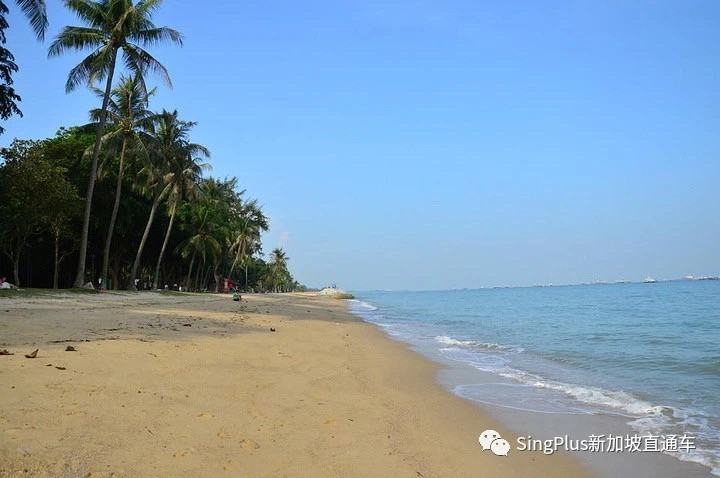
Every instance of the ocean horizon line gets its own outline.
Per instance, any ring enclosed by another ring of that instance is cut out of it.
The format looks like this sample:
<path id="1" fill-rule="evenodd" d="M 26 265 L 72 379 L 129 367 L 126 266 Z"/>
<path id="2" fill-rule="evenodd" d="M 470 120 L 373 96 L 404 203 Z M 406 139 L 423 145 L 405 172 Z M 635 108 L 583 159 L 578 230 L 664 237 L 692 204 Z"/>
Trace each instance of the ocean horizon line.
<path id="1" fill-rule="evenodd" d="M 642 280 L 620 280 L 606 281 L 600 280 L 592 282 L 566 283 L 546 283 L 528 284 L 500 285 L 469 287 L 418 289 L 364 289 L 348 288 L 347 290 L 354 293 L 385 292 L 447 292 L 500 289 L 531 288 L 554 287 L 565 287 L 586 286 L 609 285 L 642 284 L 646 281 Z M 653 283 L 682 282 L 699 282 L 720 280 L 720 276 L 714 275 L 708 275 L 690 279 L 685 277 L 653 280 Z"/>

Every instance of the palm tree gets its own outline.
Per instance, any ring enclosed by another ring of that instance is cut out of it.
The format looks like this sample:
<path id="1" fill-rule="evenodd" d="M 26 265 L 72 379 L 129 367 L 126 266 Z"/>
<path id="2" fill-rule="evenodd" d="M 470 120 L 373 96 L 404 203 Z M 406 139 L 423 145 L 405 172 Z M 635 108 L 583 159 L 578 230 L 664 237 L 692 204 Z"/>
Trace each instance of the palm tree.
<path id="1" fill-rule="evenodd" d="M 103 252 L 102 277 L 102 286 L 107 288 L 107 280 L 110 250 L 115 224 L 120 203 L 125 164 L 125 159 L 128 149 L 137 154 L 147 155 L 146 145 L 150 144 L 153 138 L 146 132 L 151 126 L 155 115 L 147 108 L 150 96 L 154 95 L 155 89 L 148 92 L 141 77 L 121 77 L 120 82 L 112 91 L 107 107 L 107 112 L 111 126 L 110 130 L 102 137 L 101 142 L 109 152 L 116 153 L 119 149 L 119 162 L 115 198 L 107 233 Z M 91 119 L 98 121 L 101 113 L 100 109 L 91 110 Z M 101 90 L 95 89 L 100 98 L 104 94 Z"/>
<path id="2" fill-rule="evenodd" d="M 147 164 L 141 169 L 138 175 L 138 181 L 134 184 L 134 188 L 143 195 L 152 198 L 152 203 L 150 212 L 133 264 L 130 279 L 130 284 L 129 288 L 132 290 L 136 289 L 134 281 L 136 279 L 142 253 L 158 208 L 160 204 L 169 192 L 171 188 L 168 180 L 171 175 L 170 169 L 170 165 L 164 162 L 162 157 L 157 150 L 157 143 L 154 149 L 150 153 Z"/>
<path id="3" fill-rule="evenodd" d="M 269 266 L 269 277 L 273 290 L 276 292 L 283 290 L 284 286 L 290 281 L 290 275 L 287 269 L 287 263 L 289 258 L 285 252 L 280 248 L 275 248 L 271 254 L 271 260 Z"/>
<path id="4" fill-rule="evenodd" d="M 195 283 L 197 288 L 199 288 L 199 283 L 198 279 L 207 259 L 217 257 L 221 252 L 221 244 L 215 236 L 217 223 L 215 223 L 213 215 L 214 209 L 212 204 L 208 202 L 202 202 L 199 204 L 191 204 L 189 229 L 192 230 L 191 236 L 177 246 L 184 258 L 191 256 L 191 259 L 186 280 L 185 289 L 190 290 L 192 274 L 194 263 L 198 253 L 202 262 L 197 271 Z"/>
<path id="5" fill-rule="evenodd" d="M 146 182 L 139 188 L 153 197 L 153 203 L 150 213 L 131 271 L 131 283 L 136 279 L 142 255 L 159 204 L 166 198 L 175 191 L 177 186 L 185 181 L 182 186 L 187 187 L 189 182 L 198 180 L 203 169 L 207 169 L 210 165 L 198 163 L 197 155 L 210 156 L 209 150 L 203 146 L 191 143 L 187 139 L 189 132 L 196 123 L 180 121 L 177 110 L 170 112 L 164 110 L 156 117 L 152 133 L 154 146 L 151 151 L 151 159 L 143 170 Z M 164 254 L 172 224 L 170 224 L 165 239 L 160 257 Z M 171 211 L 171 222 L 175 212 Z M 190 154 L 191 161 L 186 157 Z"/>
<path id="6" fill-rule="evenodd" d="M 213 266 L 211 270 L 215 283 L 215 292 L 219 292 L 220 280 L 219 269 L 226 259 L 230 246 L 232 215 L 237 209 L 239 198 L 244 192 L 236 193 L 237 178 L 221 180 L 210 177 L 201 181 L 195 195 L 197 199 L 201 199 L 207 206 L 212 208 L 213 214 L 213 235 L 220 246 L 219 252 L 213 255 Z"/>
<path id="7" fill-rule="evenodd" d="M 196 123 L 179 120 L 177 110 L 171 113 L 164 110 L 157 118 L 156 125 L 155 139 L 158 144 L 164 163 L 168 165 L 169 169 L 167 180 L 170 188 L 168 200 L 170 211 L 170 219 L 165 236 L 157 262 L 153 282 L 153 288 L 159 288 L 159 277 L 161 264 L 168 244 L 177 210 L 183 198 L 192 194 L 201 178 L 203 170 L 210 168 L 208 164 L 199 162 L 201 157 L 210 158 L 210 152 L 205 146 L 189 142 L 189 133 Z"/>
<path id="8" fill-rule="evenodd" d="M 235 224 L 234 233 L 234 241 L 230 249 L 236 253 L 228 276 L 231 276 L 237 264 L 240 263 L 244 265 L 245 273 L 245 289 L 247 289 L 247 261 L 257 250 L 260 240 L 261 232 L 268 230 L 268 225 L 267 218 L 263 213 L 256 199 L 243 204 L 240 212 L 240 216 Z"/>
<path id="9" fill-rule="evenodd" d="M 92 84 L 106 78 L 105 87 L 92 156 L 90 174 L 87 189 L 83 224 L 80 242 L 78 267 L 74 285 L 79 288 L 83 284 L 91 208 L 101 142 L 118 54 L 121 52 L 125 66 L 133 73 L 140 76 L 149 71 L 157 73 L 171 86 L 170 79 L 166 68 L 143 48 L 165 42 L 170 42 L 182 45 L 182 34 L 168 27 L 156 27 L 151 20 L 153 13 L 161 4 L 163 0 L 140 0 L 135 3 L 131 0 L 65 0 L 64 5 L 76 14 L 87 26 L 66 26 L 50 46 L 48 56 L 53 58 L 71 50 L 92 50 L 89 55 L 70 71 L 66 83 L 66 91 L 70 92 L 83 83 Z"/>
<path id="10" fill-rule="evenodd" d="M 235 251 L 235 257 L 232 263 L 230 271 L 228 275 L 230 277 L 238 263 L 243 263 L 251 246 L 257 239 L 259 235 L 259 231 L 255 225 L 251 222 L 249 218 L 242 217 L 236 222 L 234 233 L 234 241 L 230 247 L 231 251 Z"/>

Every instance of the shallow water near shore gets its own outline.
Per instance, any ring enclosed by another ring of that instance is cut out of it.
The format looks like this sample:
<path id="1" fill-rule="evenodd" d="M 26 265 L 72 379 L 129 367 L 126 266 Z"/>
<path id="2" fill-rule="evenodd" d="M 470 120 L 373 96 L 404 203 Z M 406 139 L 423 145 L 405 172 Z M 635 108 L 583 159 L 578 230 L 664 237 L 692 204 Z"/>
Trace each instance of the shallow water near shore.
<path id="1" fill-rule="evenodd" d="M 720 348 L 720 281 L 675 281 L 652 284 L 619 284 L 426 292 L 365 292 L 356 294 L 359 300 L 350 301 L 351 312 L 383 328 L 392 337 L 412 344 L 427 355 L 434 355 L 442 361 L 457 363 L 483 374 L 485 379 L 462 372 L 446 383 L 456 394 L 491 407 L 520 413 L 569 415 L 568 422 L 593 422 L 594 417 L 608 417 L 614 423 L 627 424 L 629 433 L 694 437 L 695 448 L 669 452 L 674 458 L 703 465 L 720 476 Z M 599 434 L 605 430 L 586 430 Z"/>

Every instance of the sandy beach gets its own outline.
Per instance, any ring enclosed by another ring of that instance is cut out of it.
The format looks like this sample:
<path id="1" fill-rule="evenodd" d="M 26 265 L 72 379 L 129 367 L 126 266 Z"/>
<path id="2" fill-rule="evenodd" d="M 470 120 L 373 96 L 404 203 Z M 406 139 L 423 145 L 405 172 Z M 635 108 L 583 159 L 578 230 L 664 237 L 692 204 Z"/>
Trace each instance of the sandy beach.
<path id="1" fill-rule="evenodd" d="M 109 294 L 74 294 L 0 299 L 0 347 L 15 354 L 0 357 L 0 476 L 496 476 L 584 476 L 588 474 L 575 460 L 562 454 L 512 453 L 505 458 L 480 449 L 477 436 L 485 429 L 494 428 L 510 441 L 515 437 L 475 406 L 448 393 L 434 381 L 438 367 L 347 312 L 344 301 L 317 298 L 308 294 L 246 296 L 240 304 L 222 295 Z M 23 355 L 39 348 L 34 360 Z M 69 344 L 77 351 L 64 351 Z"/>

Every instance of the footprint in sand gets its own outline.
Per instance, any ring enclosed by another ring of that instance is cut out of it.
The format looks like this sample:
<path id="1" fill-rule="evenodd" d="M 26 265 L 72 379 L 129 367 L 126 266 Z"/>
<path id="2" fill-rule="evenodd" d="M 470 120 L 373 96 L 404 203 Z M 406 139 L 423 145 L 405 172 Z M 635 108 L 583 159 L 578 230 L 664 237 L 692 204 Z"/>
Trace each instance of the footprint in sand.
<path id="1" fill-rule="evenodd" d="M 195 451 L 195 448 L 189 448 L 189 449 L 176 452 L 173 455 L 173 457 L 183 457 Z"/>
<path id="2" fill-rule="evenodd" d="M 67 416 L 84 416 L 88 414 L 84 411 L 79 411 L 75 410 L 77 411 L 70 411 L 65 414 Z"/>
<path id="3" fill-rule="evenodd" d="M 241 439 L 243 440 L 240 440 L 240 445 L 242 449 L 248 450 L 259 449 L 260 447 L 258 443 L 252 440 L 245 439 Z"/>

